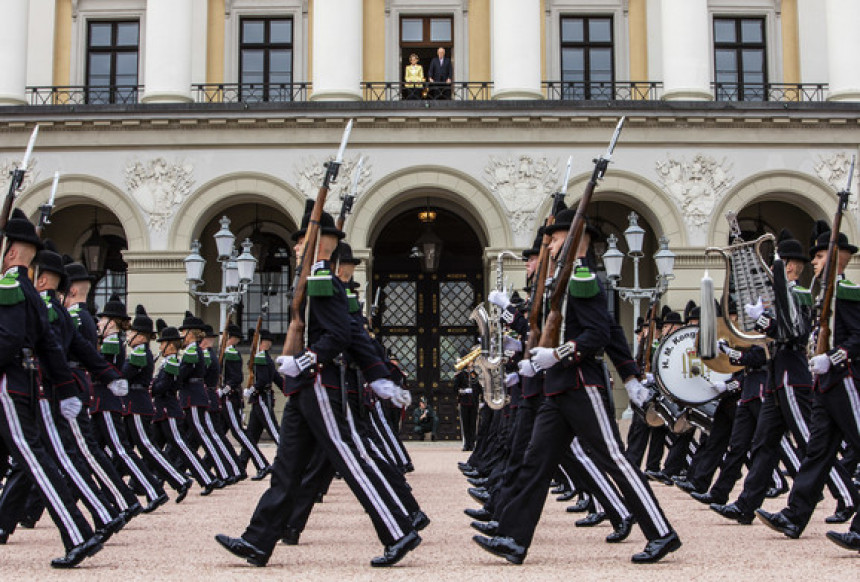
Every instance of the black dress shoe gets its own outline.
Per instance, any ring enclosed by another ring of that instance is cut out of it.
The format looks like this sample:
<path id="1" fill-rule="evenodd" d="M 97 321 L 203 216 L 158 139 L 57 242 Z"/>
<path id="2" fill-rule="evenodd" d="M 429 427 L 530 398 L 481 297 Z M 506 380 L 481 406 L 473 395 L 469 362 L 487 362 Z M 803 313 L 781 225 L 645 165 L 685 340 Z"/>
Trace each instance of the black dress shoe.
<path id="1" fill-rule="evenodd" d="M 207 496 L 211 494 L 214 490 L 218 488 L 217 484 L 221 482 L 218 480 L 213 480 L 208 483 L 203 489 L 200 493 L 201 496 Z"/>
<path id="2" fill-rule="evenodd" d="M 465 514 L 473 519 L 478 521 L 482 521 L 486 522 L 492 520 L 493 514 L 487 510 L 483 508 L 474 509 L 472 508 L 468 508 L 464 510 Z"/>
<path id="3" fill-rule="evenodd" d="M 398 540 L 393 544 L 385 547 L 384 555 L 376 557 L 371 560 L 371 567 L 387 567 L 392 566 L 397 563 L 410 551 L 416 548 L 422 541 L 421 537 L 413 530 Z"/>
<path id="4" fill-rule="evenodd" d="M 825 518 L 825 522 L 829 524 L 838 524 L 847 522 L 851 519 L 855 512 L 855 507 L 845 507 L 847 508 L 837 509 L 834 514 Z"/>
<path id="5" fill-rule="evenodd" d="M 485 477 L 473 478 L 469 477 L 471 478 L 467 478 L 467 482 L 476 487 L 483 487 L 489 482 L 489 478 Z"/>
<path id="6" fill-rule="evenodd" d="M 470 496 L 478 502 L 483 504 L 487 502 L 490 498 L 490 494 L 486 490 L 482 488 L 468 488 L 467 492 L 468 492 Z"/>
<path id="7" fill-rule="evenodd" d="M 715 504 L 711 504 L 710 507 L 713 511 L 726 518 L 737 522 L 743 525 L 750 525 L 754 518 L 754 514 L 743 512 L 734 502 L 726 505 Z"/>
<path id="8" fill-rule="evenodd" d="M 647 471 L 646 469 L 645 474 L 649 479 L 660 482 L 671 487 L 674 483 L 671 478 L 661 471 Z"/>
<path id="9" fill-rule="evenodd" d="M 559 495 L 572 490 L 567 486 L 563 484 L 560 484 L 553 488 L 552 488 L 550 492 L 554 495 Z"/>
<path id="10" fill-rule="evenodd" d="M 483 549 L 497 556 L 503 557 L 513 564 L 522 564 L 527 554 L 527 549 L 519 544 L 511 537 L 496 536 L 489 538 L 484 536 L 476 535 L 472 539 Z"/>
<path id="11" fill-rule="evenodd" d="M 121 514 L 115 517 L 101 528 L 96 531 L 95 535 L 100 543 L 104 544 L 116 533 L 120 531 L 125 525 L 125 520 Z"/>
<path id="12" fill-rule="evenodd" d="M 692 498 L 704 504 L 708 505 L 715 504 L 722 505 L 726 503 L 728 499 L 714 497 L 712 493 L 708 492 L 702 493 L 694 491 L 690 494 Z"/>
<path id="13" fill-rule="evenodd" d="M 618 543 L 624 541 L 630 534 L 632 530 L 632 527 L 635 521 L 632 515 L 622 519 L 621 523 L 614 527 L 614 531 L 605 538 L 606 543 Z"/>
<path id="14" fill-rule="evenodd" d="M 575 524 L 576 527 L 592 527 L 597 525 L 601 523 L 607 519 L 607 515 L 603 512 L 591 512 L 584 518 L 576 521 Z"/>
<path id="15" fill-rule="evenodd" d="M 270 474 L 272 469 L 270 464 L 269 465 L 259 470 L 255 476 L 250 478 L 253 481 L 259 481 L 263 479 Z"/>
<path id="16" fill-rule="evenodd" d="M 467 477 L 468 478 L 478 478 L 483 477 L 481 473 L 475 469 L 469 469 L 471 470 L 466 470 L 462 471 L 463 475 Z"/>
<path id="17" fill-rule="evenodd" d="M 565 502 L 569 501 L 575 497 L 576 493 L 572 491 L 568 491 L 556 497 L 556 501 L 561 502 Z"/>
<path id="18" fill-rule="evenodd" d="M 55 568 L 64 569 L 74 568 L 86 558 L 94 555 L 104 547 L 95 535 L 84 542 L 72 548 L 64 557 L 55 559 L 51 561 L 51 566 Z"/>
<path id="19" fill-rule="evenodd" d="M 413 528 L 416 531 L 420 531 L 424 529 L 429 525 L 431 521 L 429 517 L 421 510 L 416 510 L 410 517 Z"/>
<path id="20" fill-rule="evenodd" d="M 25 529 L 34 529 L 37 521 L 30 518 L 24 518 L 19 521 L 18 525 Z"/>
<path id="21" fill-rule="evenodd" d="M 0 545 L 5 545 L 7 542 L 10 534 L 5 530 L 1 529 L 0 530 Z"/>
<path id="22" fill-rule="evenodd" d="M 765 497 L 770 499 L 778 497 L 788 492 L 789 490 L 788 486 L 784 486 L 779 488 L 775 487 L 772 487 L 767 490 Z"/>
<path id="23" fill-rule="evenodd" d="M 458 469 L 462 471 L 469 471 L 475 469 L 469 463 L 465 462 L 458 462 L 457 465 L 458 465 Z"/>
<path id="24" fill-rule="evenodd" d="M 770 528 L 783 534 L 792 539 L 797 539 L 801 533 L 801 528 L 792 522 L 780 512 L 775 513 L 771 513 L 761 509 L 755 510 L 758 519 Z"/>
<path id="25" fill-rule="evenodd" d="M 826 535 L 829 540 L 843 548 L 860 552 L 860 533 L 850 531 L 843 533 L 832 531 L 828 531 Z"/>
<path id="26" fill-rule="evenodd" d="M 228 483 L 227 484 L 227 480 L 221 479 L 216 479 L 213 483 L 215 489 L 222 489 L 226 487 Z"/>
<path id="27" fill-rule="evenodd" d="M 682 490 L 689 493 L 697 492 L 698 490 L 696 485 L 689 481 L 685 479 L 677 479 L 673 481 L 675 485 Z"/>
<path id="28" fill-rule="evenodd" d="M 414 465 L 410 462 L 409 462 L 404 466 L 403 470 L 404 474 L 412 472 L 416 469 L 414 469 Z"/>
<path id="29" fill-rule="evenodd" d="M 186 480 L 177 490 L 177 496 L 174 503 L 181 503 L 186 497 L 193 483 L 194 482 L 190 480 Z"/>
<path id="30" fill-rule="evenodd" d="M 498 522 L 492 520 L 487 522 L 475 521 L 470 522 L 470 526 L 487 536 L 492 536 L 496 535 L 498 527 Z"/>
<path id="31" fill-rule="evenodd" d="M 634 563 L 654 563 L 665 557 L 668 553 L 673 552 L 680 548 L 682 544 L 676 532 L 672 531 L 670 533 L 662 537 L 651 540 L 647 543 L 643 551 L 632 556 L 631 561 Z"/>
<path id="32" fill-rule="evenodd" d="M 127 523 L 133 518 L 139 515 L 143 511 L 143 507 L 139 502 L 135 502 L 135 503 L 122 512 L 121 512 L 124 518 L 126 523 Z"/>
<path id="33" fill-rule="evenodd" d="M 284 534 L 281 539 L 281 542 L 287 545 L 293 546 L 298 545 L 300 537 L 301 532 L 295 528 L 288 525 Z"/>
<path id="34" fill-rule="evenodd" d="M 165 504 L 169 499 L 166 493 L 163 493 L 153 500 L 143 509 L 143 513 L 150 513 L 154 511 L 159 507 Z"/>
<path id="35" fill-rule="evenodd" d="M 240 537 L 234 538 L 221 534 L 217 534 L 215 538 L 217 542 L 230 552 L 238 557 L 245 559 L 250 564 L 259 567 L 265 566 L 268 560 L 268 556 L 261 550 Z"/>
<path id="36" fill-rule="evenodd" d="M 582 494 L 578 502 L 566 508 L 566 512 L 574 513 L 578 513 L 587 511 L 591 502 L 590 496 L 586 494 Z"/>

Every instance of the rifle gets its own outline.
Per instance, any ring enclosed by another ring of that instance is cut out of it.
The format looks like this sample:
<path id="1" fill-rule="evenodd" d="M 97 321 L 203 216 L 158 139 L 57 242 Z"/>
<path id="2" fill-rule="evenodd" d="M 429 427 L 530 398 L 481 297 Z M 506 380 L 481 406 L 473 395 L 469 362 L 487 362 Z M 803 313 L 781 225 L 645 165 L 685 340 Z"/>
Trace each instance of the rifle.
<path id="1" fill-rule="evenodd" d="M 4 201 L 2 209 L 0 213 L 0 237 L 2 237 L 2 244 L 0 244 L 0 257 L 5 256 L 6 246 L 5 232 L 7 224 L 11 214 L 15 199 L 22 186 L 29 162 L 39 130 L 38 123 L 34 128 L 32 133 L 23 159 L 20 166 L 10 172 L 11 177 L 8 192 Z"/>
<path id="2" fill-rule="evenodd" d="M 330 184 L 334 183 L 343 160 L 343 156 L 349 137 L 353 123 L 351 119 L 345 129 L 337 156 L 335 160 L 326 164 L 327 170 L 313 207 L 305 236 L 303 249 L 298 261 L 297 270 L 292 287 L 290 322 L 283 348 L 282 355 L 298 355 L 303 351 L 305 338 L 305 324 L 302 307 L 305 301 L 307 288 L 307 282 L 316 253 L 320 230 L 320 221 L 328 192 Z"/>
<path id="3" fill-rule="evenodd" d="M 248 380 L 245 388 L 252 388 L 254 383 L 254 360 L 259 346 L 260 332 L 264 315 L 267 313 L 268 303 L 266 303 L 261 307 L 261 311 L 256 323 L 254 335 L 252 341 L 249 360 L 247 365 L 248 369 Z"/>
<path id="4" fill-rule="evenodd" d="M 816 304 L 817 324 L 818 328 L 814 355 L 826 353 L 830 348 L 830 340 L 831 332 L 830 323 L 833 307 L 833 299 L 836 287 L 835 280 L 838 269 L 838 238 L 840 231 L 843 214 L 848 202 L 855 166 L 855 158 L 853 155 L 846 188 L 838 192 L 839 200 L 833 221 L 828 246 L 826 262 L 822 272 L 820 293 Z"/>
<path id="5" fill-rule="evenodd" d="M 556 262 L 556 272 L 551 284 L 550 307 L 544 326 L 539 344 L 540 347 L 549 347 L 553 348 L 558 345 L 561 326 L 563 319 L 561 311 L 567 288 L 566 284 L 571 275 L 580 241 L 584 230 L 586 211 L 598 181 L 603 177 L 610 161 L 626 117 L 622 117 L 616 127 L 606 152 L 594 161 L 595 168 L 580 201 L 574 218 L 569 229 Z"/>
<path id="6" fill-rule="evenodd" d="M 343 231 L 346 216 L 351 212 L 357 193 L 358 184 L 360 180 L 361 171 L 363 163 L 363 156 L 361 156 L 358 161 L 354 172 L 352 186 L 349 192 L 342 196 L 342 204 L 339 216 L 336 222 L 336 228 L 341 231 Z"/>
<path id="7" fill-rule="evenodd" d="M 648 331 L 643 337 L 637 357 L 637 364 L 641 373 L 645 374 L 651 372 L 652 360 L 652 354 L 656 332 L 657 309 L 659 308 L 661 292 L 658 292 L 653 296 L 649 307 L 648 316 Z"/>
<path id="8" fill-rule="evenodd" d="M 529 322 L 529 332 L 524 353 L 528 354 L 533 348 L 538 346 L 541 338 L 541 315 L 543 307 L 543 298 L 545 291 L 547 274 L 549 269 L 549 243 L 551 238 L 548 234 L 544 234 L 539 255 L 538 266 L 533 275 L 535 277 L 530 299 Z M 572 155 L 568 161 L 564 177 L 556 192 L 552 194 L 553 203 L 551 211 L 544 223 L 544 227 L 554 224 L 555 216 L 566 195 L 572 162 Z"/>
<path id="9" fill-rule="evenodd" d="M 224 372 L 224 361 L 227 345 L 229 338 L 229 333 L 228 329 L 232 322 L 232 311 L 233 307 L 231 304 L 230 310 L 227 316 L 225 324 L 221 332 L 219 340 L 219 351 L 218 355 L 219 373 L 219 383 L 223 388 Z"/>
<path id="10" fill-rule="evenodd" d="M 50 216 L 53 210 L 60 175 L 59 171 L 56 171 L 54 177 L 49 201 L 39 207 L 40 211 L 40 216 L 35 231 L 40 238 L 42 237 L 45 226 L 51 224 L 50 220 Z"/>

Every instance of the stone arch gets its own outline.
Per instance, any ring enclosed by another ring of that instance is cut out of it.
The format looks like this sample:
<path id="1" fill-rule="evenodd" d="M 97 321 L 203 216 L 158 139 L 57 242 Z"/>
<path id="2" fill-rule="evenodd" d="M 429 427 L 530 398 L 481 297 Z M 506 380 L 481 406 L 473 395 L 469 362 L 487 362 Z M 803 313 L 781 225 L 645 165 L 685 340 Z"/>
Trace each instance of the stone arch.
<path id="1" fill-rule="evenodd" d="M 169 249 L 188 249 L 193 239 L 198 238 L 203 229 L 215 215 L 227 208 L 238 204 L 264 201 L 281 210 L 298 225 L 304 212 L 306 198 L 301 192 L 285 182 L 269 175 L 249 172 L 239 172 L 222 176 L 208 182 L 196 190 L 183 204 L 177 212 L 176 218 L 170 226 L 167 240 Z"/>
<path id="2" fill-rule="evenodd" d="M 612 169 L 599 184 L 591 201 L 603 201 L 619 203 L 630 207 L 646 220 L 656 231 L 657 236 L 667 236 L 672 247 L 681 248 L 688 246 L 688 234 L 681 213 L 677 207 L 660 188 L 648 180 L 634 173 Z M 577 204 L 592 174 L 591 172 L 577 175 L 569 182 L 566 202 L 569 206 Z M 551 210 L 551 199 L 547 198 L 539 207 L 533 232 L 537 232 L 538 227 Z"/>
<path id="3" fill-rule="evenodd" d="M 147 251 L 150 246 L 149 232 L 143 214 L 134 202 L 118 188 L 106 181 L 88 175 L 63 175 L 59 182 L 55 200 L 55 211 L 75 205 L 84 204 L 92 204 L 102 207 L 115 215 L 122 225 L 124 229 L 129 251 Z M 35 184 L 22 194 L 17 205 L 27 216 L 34 220 L 38 218 L 39 206 L 49 200 L 52 183 L 52 178 Z"/>
<path id="4" fill-rule="evenodd" d="M 410 201 L 414 203 L 425 198 L 428 192 L 432 193 L 434 204 L 441 200 L 441 205 L 459 212 L 467 211 L 463 218 L 471 225 L 488 248 L 510 248 L 514 243 L 513 235 L 503 206 L 492 193 L 472 177 L 449 168 L 433 166 L 421 166 L 402 169 L 383 178 L 368 192 L 357 200 L 353 220 L 347 222 L 347 235 L 356 247 L 371 248 L 379 231 L 394 209 Z"/>
<path id="5" fill-rule="evenodd" d="M 725 198 L 714 208 L 713 219 L 710 223 L 707 241 L 717 246 L 723 246 L 729 237 L 729 227 L 727 221 L 722 218 L 729 209 L 738 212 L 748 205 L 766 200 L 771 202 L 778 201 L 794 205 L 801 209 L 814 219 L 825 219 L 830 223 L 839 199 L 834 188 L 818 178 L 801 172 L 789 170 L 779 170 L 760 173 L 749 177 L 739 182 Z M 850 212 L 846 212 L 843 218 L 842 229 L 852 241 L 858 240 L 856 223 Z"/>

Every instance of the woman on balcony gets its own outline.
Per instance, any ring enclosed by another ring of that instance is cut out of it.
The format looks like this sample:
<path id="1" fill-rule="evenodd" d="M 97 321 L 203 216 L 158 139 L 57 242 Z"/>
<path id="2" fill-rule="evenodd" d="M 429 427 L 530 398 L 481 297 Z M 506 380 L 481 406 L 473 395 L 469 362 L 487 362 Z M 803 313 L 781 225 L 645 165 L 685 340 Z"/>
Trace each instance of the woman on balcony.
<path id="1" fill-rule="evenodd" d="M 404 98 L 407 100 L 417 100 L 421 98 L 423 92 L 425 80 L 423 67 L 418 64 L 419 58 L 417 54 L 413 53 L 409 56 L 410 63 L 405 69 L 405 87 Z"/>

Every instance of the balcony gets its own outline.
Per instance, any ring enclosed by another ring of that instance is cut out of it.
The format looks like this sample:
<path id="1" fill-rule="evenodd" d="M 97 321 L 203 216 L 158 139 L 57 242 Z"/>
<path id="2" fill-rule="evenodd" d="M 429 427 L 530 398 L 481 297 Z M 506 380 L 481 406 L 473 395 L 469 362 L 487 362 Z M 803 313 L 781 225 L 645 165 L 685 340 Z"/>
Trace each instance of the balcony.
<path id="1" fill-rule="evenodd" d="M 662 83 L 650 81 L 612 81 L 598 82 L 542 81 L 542 89 L 547 100 L 560 101 L 623 101 L 646 100 L 660 100 L 662 92 Z"/>
<path id="2" fill-rule="evenodd" d="M 191 87 L 197 103 L 257 103 L 270 102 L 274 103 L 303 102 L 308 100 L 308 96 L 311 91 L 311 84 L 307 82 L 300 83 L 262 84 L 221 83 L 215 84 L 196 84 Z"/>
<path id="3" fill-rule="evenodd" d="M 722 82 L 718 83 L 711 83 L 716 101 L 773 102 L 823 102 L 829 85 L 823 83 L 813 84 L 786 84 L 782 83 L 752 84 L 729 83 Z"/>
<path id="4" fill-rule="evenodd" d="M 127 85 L 129 86 L 63 86 L 27 87 L 26 91 L 30 105 L 80 105 L 133 104 L 138 103 L 140 93 L 143 91 L 143 86 Z"/>

